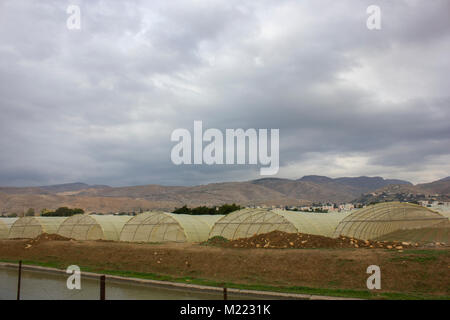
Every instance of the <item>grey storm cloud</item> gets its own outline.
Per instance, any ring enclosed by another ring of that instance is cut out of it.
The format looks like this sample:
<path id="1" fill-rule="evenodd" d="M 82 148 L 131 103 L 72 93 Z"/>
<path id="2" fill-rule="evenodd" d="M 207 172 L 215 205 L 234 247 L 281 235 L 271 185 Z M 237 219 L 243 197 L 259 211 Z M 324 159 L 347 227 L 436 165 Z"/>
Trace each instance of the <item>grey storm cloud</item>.
<path id="1" fill-rule="evenodd" d="M 193 130 L 193 120 L 202 120 L 204 128 L 280 128 L 280 177 L 296 178 L 306 174 L 320 174 L 332 176 L 378 175 L 424 182 L 450 175 L 450 97 L 448 93 L 450 63 L 447 56 L 450 48 L 449 1 L 380 1 L 382 29 L 370 31 L 366 28 L 367 8 L 374 1 L 274 1 L 127 1 L 5 1 L 0 6 L 0 185 L 38 185 L 79 181 L 114 185 L 151 184 L 184 185 L 259 178 L 259 166 L 241 165 L 187 165 L 175 166 L 170 159 L 172 131 L 178 128 Z M 81 13 L 81 30 L 70 30 L 66 27 L 67 7 L 72 4 L 79 5 Z"/>

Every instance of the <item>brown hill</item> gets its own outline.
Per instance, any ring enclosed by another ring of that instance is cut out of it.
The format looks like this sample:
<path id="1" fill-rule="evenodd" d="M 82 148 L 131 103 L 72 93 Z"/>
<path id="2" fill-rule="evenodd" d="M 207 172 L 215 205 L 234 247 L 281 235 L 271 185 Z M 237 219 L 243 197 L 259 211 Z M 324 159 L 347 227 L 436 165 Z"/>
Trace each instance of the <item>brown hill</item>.
<path id="1" fill-rule="evenodd" d="M 382 198 L 389 200 L 389 195 L 408 194 L 432 195 L 437 193 L 450 195 L 450 179 L 444 179 L 430 183 L 413 186 L 408 181 L 384 179 L 380 177 L 332 178 L 317 176 L 306 176 L 298 180 L 267 178 L 244 182 L 215 183 L 206 185 L 194 186 L 172 186 L 152 185 L 121 187 L 111 187 L 79 183 L 51 186 L 18 188 L 6 187 L 0 187 L 0 213 L 22 213 L 29 208 L 34 208 L 37 213 L 42 209 L 55 209 L 61 206 L 78 207 L 90 212 L 128 212 L 152 209 L 171 210 L 186 204 L 190 207 L 204 205 L 210 206 L 228 203 L 234 203 L 242 205 L 304 205 L 313 202 L 329 202 L 334 203 L 347 202 L 360 198 L 370 201 L 372 193 L 383 194 Z M 397 181 L 401 184 L 391 184 Z M 369 193 L 362 195 L 368 189 Z"/>
<path id="2" fill-rule="evenodd" d="M 431 193 L 436 194 L 446 195 L 450 195 L 450 177 L 448 177 L 443 179 L 429 183 L 419 184 L 416 186 Z"/>
<path id="3" fill-rule="evenodd" d="M 281 179 L 266 178 L 253 181 L 251 183 L 261 186 L 263 186 L 269 189 L 275 190 L 291 198 L 306 199 L 315 202 L 343 202 L 350 201 L 363 193 L 356 188 L 334 182 L 333 180 L 317 182 L 297 180 Z"/>
<path id="4" fill-rule="evenodd" d="M 242 205 L 296 205 L 309 204 L 310 202 L 288 197 L 276 191 L 245 182 L 240 183 L 222 183 L 191 187 L 168 187 L 155 185 L 97 189 L 87 189 L 76 192 L 67 192 L 51 194 L 42 194 L 26 193 L 20 194 L 0 193 L 0 213 L 16 213 L 21 214 L 29 208 L 34 208 L 36 212 L 40 212 L 44 208 L 52 210 L 62 206 L 81 208 L 88 212 L 137 212 L 141 210 L 147 210 L 160 209 L 169 211 L 186 204 L 191 207 L 203 205 L 211 206 L 229 203 L 236 203 Z"/>
<path id="5" fill-rule="evenodd" d="M 440 180 L 429 183 L 426 183 L 414 185 L 389 185 L 374 191 L 376 193 L 384 192 L 389 193 L 406 193 L 417 194 L 417 195 L 421 194 L 429 196 L 434 195 L 450 195 L 450 179 L 446 178 Z"/>
<path id="6" fill-rule="evenodd" d="M 52 195 L 32 194 L 10 194 L 0 193 L 0 213 L 17 213 L 19 216 L 29 208 L 33 208 L 35 212 L 39 212 L 43 209 L 55 210 L 59 207 L 66 206 L 72 208 L 81 208 L 88 212 L 98 212 L 102 213 L 115 212 L 137 212 L 141 209 L 143 210 L 164 209 L 169 210 L 175 206 L 175 203 L 168 201 L 150 201 L 143 199 L 135 199 L 124 197 L 100 197 L 78 196 Z"/>
<path id="7" fill-rule="evenodd" d="M 411 202 L 416 201 L 431 200 L 450 201 L 450 181 L 440 180 L 435 182 L 415 185 L 389 185 L 384 187 L 362 195 L 353 201 L 356 202 L 368 204 L 368 203 L 388 201 L 406 201 Z"/>
<path id="8" fill-rule="evenodd" d="M 205 185 L 186 187 L 178 187 L 154 185 L 125 187 L 88 190 L 81 191 L 78 195 L 83 196 L 90 196 L 113 197 L 124 196 L 135 199 L 143 199 L 151 201 L 169 201 L 179 206 L 186 204 L 190 206 L 207 205 L 217 205 L 233 202 L 244 205 L 263 205 L 261 204 L 274 205 L 289 204 L 294 205 L 309 202 L 293 197 L 291 197 L 281 192 L 247 182 L 231 182 L 229 183 L 216 183 Z"/>
<path id="9" fill-rule="evenodd" d="M 424 189 L 417 185 L 416 186 L 410 185 L 390 185 L 373 191 L 373 193 L 383 193 L 381 192 L 390 193 L 404 193 L 419 194 L 430 195 L 431 193 L 425 189 Z"/>

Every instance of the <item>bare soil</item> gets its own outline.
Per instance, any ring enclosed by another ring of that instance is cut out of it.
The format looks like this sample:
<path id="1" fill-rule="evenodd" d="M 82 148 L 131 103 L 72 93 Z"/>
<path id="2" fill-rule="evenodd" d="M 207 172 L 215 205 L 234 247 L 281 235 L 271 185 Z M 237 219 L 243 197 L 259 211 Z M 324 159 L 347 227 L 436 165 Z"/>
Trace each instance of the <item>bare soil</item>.
<path id="1" fill-rule="evenodd" d="M 71 240 L 56 241 L 45 237 L 39 241 L 21 240 L 0 240 L 0 260 L 21 260 L 56 264 L 62 268 L 72 264 L 90 268 L 100 272 L 110 270 L 149 273 L 177 277 L 204 279 L 219 282 L 231 282 L 241 284 L 266 285 L 285 287 L 300 286 L 315 288 L 330 288 L 367 290 L 366 281 L 369 276 L 366 272 L 368 265 L 377 265 L 381 267 L 382 292 L 415 293 L 437 295 L 450 295 L 450 251 L 448 247 L 436 247 L 425 249 L 388 250 L 379 248 L 369 249 L 351 247 L 347 248 L 317 249 L 229 248 L 183 243 L 153 244 L 128 243 L 122 242 L 80 241 Z M 290 242 L 298 240 L 288 238 Z"/>
<path id="2" fill-rule="evenodd" d="M 56 234 L 51 234 L 43 233 L 33 239 L 28 240 L 27 243 L 28 244 L 32 245 L 36 245 L 43 242 L 50 241 L 68 241 L 72 239 Z"/>

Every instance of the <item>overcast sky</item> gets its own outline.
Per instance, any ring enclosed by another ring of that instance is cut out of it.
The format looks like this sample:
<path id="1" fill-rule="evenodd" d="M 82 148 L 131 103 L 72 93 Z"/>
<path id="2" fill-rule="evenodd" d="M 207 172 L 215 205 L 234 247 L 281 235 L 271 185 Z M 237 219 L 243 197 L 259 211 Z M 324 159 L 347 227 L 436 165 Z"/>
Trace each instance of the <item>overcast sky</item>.
<path id="1" fill-rule="evenodd" d="M 116 186 L 144 184 L 187 185 L 260 178 L 258 165 L 233 166 L 173 165 L 169 155 L 175 143 L 170 141 L 171 132 L 179 127 L 193 131 L 193 120 L 202 120 L 204 128 L 280 128 L 280 170 L 277 177 L 296 178 L 310 174 L 328 175 L 332 177 L 364 175 L 406 179 L 415 183 L 432 181 L 450 175 L 450 1 L 365 1 L 269 0 L 247 1 L 126 1 L 50 1 L 0 0 L 0 185 L 20 186 L 53 184 L 79 181 Z M 368 30 L 366 7 L 376 3 L 381 9 L 381 30 Z M 66 25 L 69 4 L 79 5 L 81 12 L 81 30 L 69 30 Z"/>

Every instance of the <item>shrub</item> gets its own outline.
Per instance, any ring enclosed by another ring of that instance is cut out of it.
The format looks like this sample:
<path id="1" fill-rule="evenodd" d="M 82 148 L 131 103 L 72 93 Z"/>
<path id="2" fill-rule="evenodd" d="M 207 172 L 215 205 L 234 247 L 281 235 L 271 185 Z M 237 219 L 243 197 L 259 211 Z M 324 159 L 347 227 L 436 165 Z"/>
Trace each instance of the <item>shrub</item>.
<path id="1" fill-rule="evenodd" d="M 177 208 L 172 212 L 178 214 L 201 215 L 226 215 L 234 211 L 239 210 L 242 208 L 240 206 L 233 203 L 234 204 L 225 204 L 219 207 L 213 206 L 215 207 L 211 207 L 201 206 L 193 208 L 188 208 L 185 204 L 182 208 Z"/>
<path id="2" fill-rule="evenodd" d="M 66 217 L 71 216 L 77 214 L 83 214 L 85 210 L 78 208 L 71 209 L 67 207 L 61 207 L 52 212 L 53 211 L 48 211 L 41 214 L 41 216 L 54 217 Z"/>

